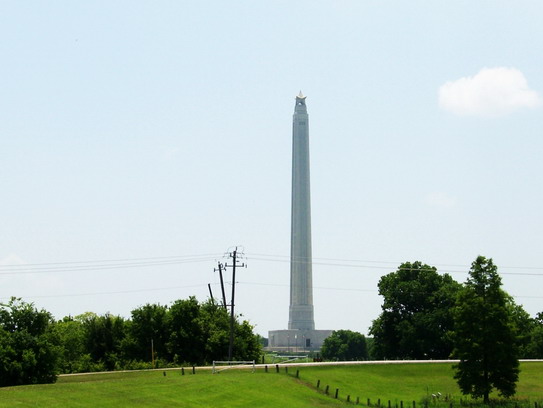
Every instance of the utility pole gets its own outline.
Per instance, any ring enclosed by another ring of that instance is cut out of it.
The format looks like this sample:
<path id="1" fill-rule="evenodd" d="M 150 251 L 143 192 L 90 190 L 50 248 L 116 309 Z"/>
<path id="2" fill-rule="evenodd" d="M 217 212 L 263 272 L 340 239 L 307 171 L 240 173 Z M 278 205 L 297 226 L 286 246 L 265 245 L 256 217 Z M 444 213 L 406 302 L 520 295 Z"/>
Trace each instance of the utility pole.
<path id="1" fill-rule="evenodd" d="M 155 368 L 154 353 L 154 342 L 152 338 L 151 341 L 151 346 L 152 362 L 152 366 L 153 370 Z"/>
<path id="2" fill-rule="evenodd" d="M 233 353 L 234 329 L 234 323 L 235 319 L 234 310 L 235 301 L 234 303 L 235 295 L 235 282 L 236 284 L 235 277 L 236 267 L 245 267 L 244 263 L 238 265 L 238 252 L 236 247 L 234 251 L 229 254 L 229 257 L 232 258 L 232 265 L 225 264 L 224 267 L 232 267 L 232 288 L 231 305 L 230 303 L 231 308 L 230 331 L 229 354 L 229 361 L 231 361 Z"/>
<path id="3" fill-rule="evenodd" d="M 208 284 L 208 287 L 210 295 L 210 299 L 213 306 L 215 305 L 214 299 L 211 287 L 211 284 Z"/>
<path id="4" fill-rule="evenodd" d="M 223 277 L 222 271 L 224 267 L 223 264 L 222 265 L 219 261 L 218 265 L 218 269 L 214 269 L 214 271 L 218 271 L 219 272 L 220 280 L 222 295 L 223 302 L 223 306 L 226 310 L 227 307 L 225 291 Z"/>

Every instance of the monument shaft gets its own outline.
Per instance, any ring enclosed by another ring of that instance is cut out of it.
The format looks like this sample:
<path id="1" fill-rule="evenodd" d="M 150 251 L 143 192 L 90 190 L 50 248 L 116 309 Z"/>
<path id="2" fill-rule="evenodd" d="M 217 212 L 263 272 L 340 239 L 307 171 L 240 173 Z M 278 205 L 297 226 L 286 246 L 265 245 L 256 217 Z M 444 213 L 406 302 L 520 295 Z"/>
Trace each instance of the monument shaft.
<path id="1" fill-rule="evenodd" d="M 311 232 L 310 183 L 309 136 L 309 127 L 307 109 L 304 96 L 300 93 L 296 98 L 295 111 L 293 117 L 292 178 L 291 236 L 290 283 L 290 304 L 288 329 L 315 330 L 312 288 L 312 265 Z"/>
<path id="2" fill-rule="evenodd" d="M 332 334 L 332 330 L 315 330 L 312 287 L 312 258 L 311 235 L 310 182 L 309 137 L 307 108 L 305 102 L 305 97 L 301 93 L 296 99 L 295 111 L 293 118 L 292 182 L 291 235 L 290 284 L 290 300 L 288 330 L 274 330 L 269 332 L 269 338 L 268 349 L 283 352 L 317 350 L 322 346 L 325 339 Z"/>

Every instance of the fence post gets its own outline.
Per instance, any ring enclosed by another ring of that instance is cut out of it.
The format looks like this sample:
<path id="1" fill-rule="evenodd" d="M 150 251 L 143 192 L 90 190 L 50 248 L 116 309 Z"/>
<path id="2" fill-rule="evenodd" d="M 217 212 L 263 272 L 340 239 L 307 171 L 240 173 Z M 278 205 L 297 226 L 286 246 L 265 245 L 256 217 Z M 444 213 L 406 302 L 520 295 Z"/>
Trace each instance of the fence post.
<path id="1" fill-rule="evenodd" d="M 360 401 L 359 397 L 357 395 L 356 404 L 358 405 Z"/>
<path id="2" fill-rule="evenodd" d="M 400 401 L 400 408 L 403 408 L 403 401 L 404 400 Z"/>
<path id="3" fill-rule="evenodd" d="M 367 405 L 368 407 L 371 406 L 370 399 L 369 397 L 367 400 Z"/>
<path id="4" fill-rule="evenodd" d="M 413 408 L 416 408 L 416 403 L 417 402 L 413 401 Z"/>
<path id="5" fill-rule="evenodd" d="M 388 408 L 391 408 L 391 402 L 392 401 L 388 400 Z"/>
<path id="6" fill-rule="evenodd" d="M 318 390 L 320 386 L 320 379 L 318 379 L 317 384 L 316 388 L 317 387 Z"/>
<path id="7" fill-rule="evenodd" d="M 163 371 L 163 376 L 166 376 L 166 371 Z"/>
<path id="8" fill-rule="evenodd" d="M 347 402 L 350 402 L 350 395 L 347 395 Z"/>
<path id="9" fill-rule="evenodd" d="M 337 399 L 338 398 L 339 390 L 340 389 L 336 388 L 335 393 L 335 399 Z"/>
<path id="10" fill-rule="evenodd" d="M 285 373 L 288 373 L 288 368 L 289 367 L 285 366 Z"/>
<path id="11" fill-rule="evenodd" d="M 276 364 L 276 372 L 279 373 L 279 366 L 280 365 Z"/>
<path id="12" fill-rule="evenodd" d="M 193 374 L 195 374 L 196 373 L 195 366 L 193 366 L 192 369 Z"/>
<path id="13" fill-rule="evenodd" d="M 268 371 L 268 367 L 269 366 L 265 365 L 265 370 L 266 374 Z"/>
<path id="14" fill-rule="evenodd" d="M 326 385 L 325 394 L 328 395 L 329 391 L 329 385 Z"/>
<path id="15" fill-rule="evenodd" d="M 296 370 L 296 378 L 299 378 L 299 370 Z"/>
<path id="16" fill-rule="evenodd" d="M 183 366 L 181 369 L 181 374 L 184 375 L 185 375 L 184 368 Z"/>
<path id="17" fill-rule="evenodd" d="M 378 407 L 381 407 L 381 401 L 379 397 L 377 404 Z"/>

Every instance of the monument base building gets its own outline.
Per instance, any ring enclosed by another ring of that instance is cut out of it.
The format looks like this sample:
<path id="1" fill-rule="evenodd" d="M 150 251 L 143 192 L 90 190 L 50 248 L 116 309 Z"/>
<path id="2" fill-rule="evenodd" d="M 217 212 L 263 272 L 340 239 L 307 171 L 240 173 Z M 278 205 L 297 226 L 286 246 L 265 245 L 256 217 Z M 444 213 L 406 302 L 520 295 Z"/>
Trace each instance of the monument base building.
<path id="1" fill-rule="evenodd" d="M 286 330 L 276 330 L 268 332 L 268 349 L 270 350 L 288 352 L 307 352 L 320 350 L 324 340 L 332 334 L 332 330 L 314 330 L 292 329 L 288 329 Z"/>

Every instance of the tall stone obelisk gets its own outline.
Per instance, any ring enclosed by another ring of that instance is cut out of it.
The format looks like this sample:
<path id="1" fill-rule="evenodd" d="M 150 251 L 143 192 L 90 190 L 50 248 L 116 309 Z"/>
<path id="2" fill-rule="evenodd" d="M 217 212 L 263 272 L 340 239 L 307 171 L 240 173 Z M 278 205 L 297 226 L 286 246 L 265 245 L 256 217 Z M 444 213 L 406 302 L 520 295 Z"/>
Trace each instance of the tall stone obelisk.
<path id="1" fill-rule="evenodd" d="M 310 187 L 309 123 L 307 109 L 305 102 L 306 98 L 301 92 L 296 98 L 296 103 L 293 118 L 292 164 L 291 231 L 290 278 L 290 288 L 289 329 L 310 330 L 315 329 L 314 318 L 312 284 L 311 220 Z"/>
<path id="2" fill-rule="evenodd" d="M 288 329 L 269 331 L 268 349 L 284 352 L 302 352 L 318 350 L 326 338 L 331 335 L 332 330 L 315 330 L 313 302 L 312 273 L 311 224 L 309 139 L 308 118 L 306 103 L 306 98 L 301 92 L 296 98 L 296 103 L 293 118 L 292 153 L 291 241 L 290 274 L 290 301 Z"/>

